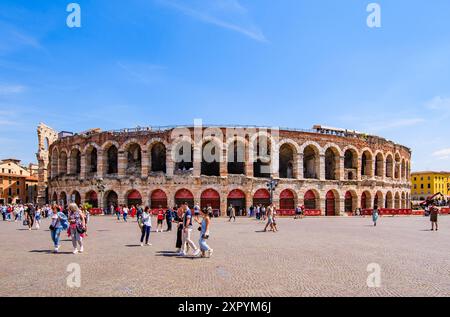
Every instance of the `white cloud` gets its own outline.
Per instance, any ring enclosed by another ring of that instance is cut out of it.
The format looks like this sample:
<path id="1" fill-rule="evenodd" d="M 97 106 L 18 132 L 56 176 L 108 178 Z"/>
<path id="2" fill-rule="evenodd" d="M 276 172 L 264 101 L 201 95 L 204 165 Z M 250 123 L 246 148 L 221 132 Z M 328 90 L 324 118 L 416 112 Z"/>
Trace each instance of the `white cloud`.
<path id="1" fill-rule="evenodd" d="M 20 85 L 0 84 L 0 96 L 5 95 L 19 94 L 25 91 L 25 86 Z"/>
<path id="2" fill-rule="evenodd" d="M 426 103 L 426 107 L 433 110 L 450 110 L 450 98 L 446 97 L 436 96 L 431 100 Z"/>
<path id="3" fill-rule="evenodd" d="M 442 160 L 449 159 L 450 159 L 450 148 L 445 148 L 447 149 L 442 149 L 434 152 L 433 151 L 432 156 Z"/>
<path id="4" fill-rule="evenodd" d="M 247 10 L 240 4 L 238 0 L 214 0 L 201 2 L 202 6 L 201 8 L 194 8 L 186 6 L 175 0 L 160 0 L 159 2 L 184 14 L 200 21 L 239 33 L 252 39 L 260 42 L 267 43 L 268 41 L 261 30 L 249 21 Z"/>

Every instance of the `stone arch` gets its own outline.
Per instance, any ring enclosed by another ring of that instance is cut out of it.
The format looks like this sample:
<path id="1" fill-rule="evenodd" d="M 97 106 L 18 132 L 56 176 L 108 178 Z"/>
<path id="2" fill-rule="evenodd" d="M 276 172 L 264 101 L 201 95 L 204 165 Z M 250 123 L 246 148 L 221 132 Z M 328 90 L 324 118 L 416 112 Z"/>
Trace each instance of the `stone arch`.
<path id="1" fill-rule="evenodd" d="M 371 209 L 373 208 L 372 201 L 372 196 L 370 192 L 371 191 L 366 190 L 362 192 L 361 197 L 361 208 L 362 210 L 367 209 Z"/>
<path id="2" fill-rule="evenodd" d="M 68 202 L 67 195 L 65 191 L 62 191 L 59 196 L 59 202 L 57 203 L 61 203 L 63 206 L 67 206 Z"/>
<path id="3" fill-rule="evenodd" d="M 356 209 L 358 204 L 357 203 L 357 198 L 358 198 L 357 194 L 355 190 L 349 190 L 345 193 L 344 200 L 344 211 L 347 212 L 351 212 L 353 213 Z"/>
<path id="4" fill-rule="evenodd" d="M 358 171 L 358 161 L 359 153 L 357 149 L 353 146 L 348 146 L 343 150 L 344 154 L 344 161 L 345 179 L 348 180 L 355 180 L 357 179 Z"/>
<path id="5" fill-rule="evenodd" d="M 89 190 L 85 195 L 85 202 L 89 203 L 94 208 L 98 208 L 99 204 L 98 203 L 98 196 L 96 191 L 92 190 Z"/>
<path id="6" fill-rule="evenodd" d="M 384 174 L 385 176 L 385 172 L 384 156 L 382 152 L 381 151 L 377 151 L 375 157 L 375 167 L 374 176 L 382 178 Z"/>
<path id="7" fill-rule="evenodd" d="M 153 209 L 157 209 L 162 208 L 164 209 L 168 207 L 168 197 L 166 193 L 163 189 L 156 189 L 151 192 L 150 197 L 150 208 Z"/>
<path id="8" fill-rule="evenodd" d="M 399 192 L 395 192 L 394 201 L 394 209 L 400 209 L 400 196 Z"/>
<path id="9" fill-rule="evenodd" d="M 107 190 L 104 195 L 104 202 L 105 210 L 107 210 L 107 213 L 112 214 L 119 205 L 119 197 L 116 191 L 112 190 Z M 111 210 L 111 207 L 112 205 L 114 210 Z"/>
<path id="10" fill-rule="evenodd" d="M 246 154 L 248 146 L 248 141 L 243 137 L 239 136 L 235 136 L 228 139 L 226 143 L 227 161 L 227 170 L 228 174 L 242 175 L 246 175 L 246 168 L 245 164 L 246 160 Z"/>
<path id="11" fill-rule="evenodd" d="M 183 188 L 179 188 L 181 189 L 176 190 L 174 195 L 174 199 L 175 203 L 178 207 L 182 204 L 186 202 L 190 208 L 193 208 L 194 206 L 194 195 L 189 189 Z"/>
<path id="12" fill-rule="evenodd" d="M 339 191 L 335 189 L 328 190 L 325 196 L 325 215 L 328 216 L 339 216 L 340 214 L 340 196 Z"/>
<path id="13" fill-rule="evenodd" d="M 373 169 L 373 155 L 372 151 L 368 148 L 365 148 L 361 150 L 362 154 L 361 155 L 361 176 L 372 177 L 374 172 Z"/>
<path id="14" fill-rule="evenodd" d="M 279 163 L 278 170 L 280 178 L 284 178 L 293 179 L 298 177 L 297 173 L 298 167 L 298 145 L 295 144 L 289 141 L 283 140 L 283 143 L 280 143 L 279 149 L 278 151 L 279 157 L 278 161 Z"/>
<path id="15" fill-rule="evenodd" d="M 320 208 L 320 192 L 315 189 L 310 189 L 305 192 L 303 202 L 304 200 L 304 205 L 306 210 L 319 210 Z"/>
<path id="16" fill-rule="evenodd" d="M 85 146 L 83 151 L 84 155 L 85 163 L 85 171 L 86 175 L 91 176 L 96 174 L 98 169 L 98 151 L 102 148 L 95 143 L 91 142 Z"/>
<path id="17" fill-rule="evenodd" d="M 320 154 L 321 148 L 316 146 L 312 141 L 311 143 L 304 147 L 303 148 L 303 177 L 306 179 L 320 179 Z"/>
<path id="18" fill-rule="evenodd" d="M 387 191 L 386 195 L 385 204 L 385 208 L 388 209 L 392 209 L 394 208 L 394 204 L 393 195 L 391 191 Z"/>
<path id="19" fill-rule="evenodd" d="M 79 206 L 81 205 L 81 195 L 79 191 L 75 190 L 73 190 L 70 197 L 70 202 L 74 202 L 75 203 Z"/>
<path id="20" fill-rule="evenodd" d="M 374 195 L 374 199 L 373 203 L 374 209 L 375 207 L 379 209 L 385 208 L 384 207 L 384 202 L 383 195 L 382 191 L 377 191 Z"/>
<path id="21" fill-rule="evenodd" d="M 252 135 L 249 143 L 250 147 L 251 157 L 253 160 L 253 176 L 261 178 L 268 178 L 271 176 L 273 159 L 272 160 L 273 152 L 273 147 L 277 144 L 273 141 L 273 137 L 268 133 L 264 131 L 260 131 Z"/>
<path id="22" fill-rule="evenodd" d="M 400 177 L 402 180 L 406 180 L 406 162 L 404 158 L 402 158 L 401 161 L 401 173 Z"/>
<path id="23" fill-rule="evenodd" d="M 339 180 L 340 178 L 340 173 L 341 152 L 339 148 L 337 145 L 329 144 L 324 148 L 325 164 L 325 179 L 328 180 Z"/>
<path id="24" fill-rule="evenodd" d="M 51 152 L 50 161 L 51 170 L 50 173 L 51 178 L 58 176 L 58 166 L 59 152 L 57 147 L 56 146 L 54 146 Z"/>
<path id="25" fill-rule="evenodd" d="M 126 162 L 126 174 L 129 175 L 141 176 L 142 166 L 142 148 L 141 144 L 134 139 L 132 139 L 122 144 L 122 149 L 124 149 L 124 153 Z"/>
<path id="26" fill-rule="evenodd" d="M 201 150 L 201 175 L 210 176 L 220 176 L 220 163 L 222 160 L 223 147 L 223 143 L 218 139 L 214 137 L 208 137 L 203 140 Z"/>
<path id="27" fill-rule="evenodd" d="M 393 175 L 394 165 L 394 161 L 392 153 L 388 152 L 386 155 L 385 165 L 386 167 L 385 169 L 387 179 L 388 178 L 393 178 L 394 174 Z"/>
<path id="28" fill-rule="evenodd" d="M 143 201 L 143 197 L 140 191 L 139 191 L 135 189 L 131 189 L 127 191 L 124 198 L 125 198 L 126 205 L 129 207 L 133 206 L 137 207 L 138 205 L 142 205 Z"/>
<path id="29" fill-rule="evenodd" d="M 171 152 L 172 160 L 174 163 L 174 171 L 179 172 L 188 171 L 193 169 L 194 165 L 193 166 L 194 158 L 194 141 L 189 137 L 185 136 L 175 140 L 172 144 L 172 150 Z"/>
<path id="30" fill-rule="evenodd" d="M 400 207 L 401 209 L 405 209 L 407 208 L 406 205 L 407 205 L 406 202 L 406 196 L 405 192 L 402 192 L 401 195 L 401 200 Z"/>
<path id="31" fill-rule="evenodd" d="M 60 176 L 61 175 L 66 175 L 68 172 L 67 167 L 68 169 L 68 155 L 66 150 L 64 149 L 60 151 L 59 158 L 58 168 Z"/>
<path id="32" fill-rule="evenodd" d="M 394 156 L 394 179 L 398 180 L 400 179 L 401 171 L 400 172 L 401 166 L 401 158 L 399 153 L 397 151 Z"/>
<path id="33" fill-rule="evenodd" d="M 79 175 L 81 172 L 81 152 L 79 146 L 75 146 L 71 149 L 69 161 L 70 160 L 69 164 L 70 168 L 70 171 L 69 171 L 71 175 Z"/>
<path id="34" fill-rule="evenodd" d="M 167 161 L 167 147 L 165 143 L 159 141 L 155 141 L 151 143 L 151 145 L 147 148 L 149 149 L 150 161 L 150 171 L 153 172 L 159 172 L 166 173 L 167 169 L 166 163 Z"/>
<path id="35" fill-rule="evenodd" d="M 296 207 L 298 203 L 297 193 L 292 189 L 288 188 L 284 188 L 284 189 L 280 191 L 278 195 L 279 199 L 279 209 L 284 210 L 295 210 Z"/>
<path id="36" fill-rule="evenodd" d="M 106 141 L 102 146 L 103 153 L 104 171 L 106 175 L 115 175 L 119 172 L 118 171 L 119 149 L 120 147 L 118 142 L 114 141 Z"/>

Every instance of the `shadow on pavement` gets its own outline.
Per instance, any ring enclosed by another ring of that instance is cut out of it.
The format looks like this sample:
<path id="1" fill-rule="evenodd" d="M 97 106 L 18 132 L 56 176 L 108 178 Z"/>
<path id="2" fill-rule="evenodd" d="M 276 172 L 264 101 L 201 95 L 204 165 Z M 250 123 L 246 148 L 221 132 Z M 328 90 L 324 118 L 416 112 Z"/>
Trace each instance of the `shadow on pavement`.
<path id="1" fill-rule="evenodd" d="M 72 254 L 72 252 L 65 251 L 65 252 L 60 251 L 57 253 L 55 253 L 51 250 L 32 250 L 28 252 L 33 253 L 37 253 L 54 254 Z"/>
<path id="2" fill-rule="evenodd" d="M 134 245 L 124 245 L 127 247 L 131 247 L 129 248 L 136 247 L 141 247 L 141 245 L 140 244 L 136 244 Z"/>

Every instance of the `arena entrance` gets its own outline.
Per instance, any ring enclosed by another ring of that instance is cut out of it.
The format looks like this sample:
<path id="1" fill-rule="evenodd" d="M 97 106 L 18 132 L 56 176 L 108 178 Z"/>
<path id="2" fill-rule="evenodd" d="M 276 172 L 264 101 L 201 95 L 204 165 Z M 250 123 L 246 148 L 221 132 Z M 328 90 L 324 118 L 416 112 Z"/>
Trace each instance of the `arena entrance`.
<path id="1" fill-rule="evenodd" d="M 227 216 L 229 216 L 228 210 L 228 206 L 230 206 L 230 204 L 238 210 L 242 209 L 243 210 L 247 209 L 246 208 L 246 202 L 245 193 L 240 190 L 236 189 L 232 191 L 228 194 L 227 201 Z"/>
<path id="2" fill-rule="evenodd" d="M 192 193 L 189 190 L 185 189 L 180 189 L 175 195 L 175 203 L 177 207 L 179 207 L 186 202 L 188 204 L 189 208 L 193 209 L 194 205 L 194 197 Z"/>
<path id="3" fill-rule="evenodd" d="M 201 194 L 201 198 L 200 205 L 201 209 L 208 208 L 210 205 L 213 210 L 215 214 L 219 213 L 220 215 L 220 196 L 218 192 L 212 189 L 207 189 Z"/>
<path id="4" fill-rule="evenodd" d="M 334 191 L 328 191 L 328 192 L 326 195 L 326 211 L 325 209 L 326 216 L 335 216 L 336 214 L 336 209 L 335 196 L 333 192 Z"/>
<path id="5" fill-rule="evenodd" d="M 71 202 L 73 202 L 77 204 L 79 207 L 81 204 L 81 196 L 79 192 L 78 191 L 74 191 L 71 196 Z"/>
<path id="6" fill-rule="evenodd" d="M 95 191 L 91 191 L 86 194 L 86 202 L 92 206 L 94 208 L 98 208 L 98 197 L 96 192 Z"/>
<path id="7" fill-rule="evenodd" d="M 315 193 L 311 190 L 310 190 L 306 192 L 304 198 L 304 205 L 306 210 L 317 210 L 316 197 Z"/>
<path id="8" fill-rule="evenodd" d="M 67 206 L 67 196 L 65 192 L 61 192 L 59 202 L 62 206 Z"/>
<path id="9" fill-rule="evenodd" d="M 166 209 L 168 208 L 167 196 L 165 192 L 159 189 L 152 191 L 152 193 L 150 199 L 150 207 L 152 210 L 161 208 Z"/>
<path id="10" fill-rule="evenodd" d="M 280 209 L 283 210 L 295 210 L 295 198 L 294 194 L 291 190 L 287 189 L 286 189 L 282 191 L 280 195 Z"/>
<path id="11" fill-rule="evenodd" d="M 253 205 L 255 206 L 259 205 L 267 207 L 270 205 L 270 194 L 268 190 L 264 189 L 260 189 L 256 191 L 253 197 Z"/>
<path id="12" fill-rule="evenodd" d="M 142 197 L 140 193 L 136 190 L 133 190 L 128 194 L 127 199 L 127 203 L 128 207 L 142 205 Z"/>
<path id="13" fill-rule="evenodd" d="M 109 214 L 111 213 L 111 205 L 113 205 L 115 210 L 116 207 L 118 207 L 118 197 L 117 193 L 113 191 L 109 191 L 106 195 L 105 202 L 106 202 L 105 207 L 106 213 Z"/>

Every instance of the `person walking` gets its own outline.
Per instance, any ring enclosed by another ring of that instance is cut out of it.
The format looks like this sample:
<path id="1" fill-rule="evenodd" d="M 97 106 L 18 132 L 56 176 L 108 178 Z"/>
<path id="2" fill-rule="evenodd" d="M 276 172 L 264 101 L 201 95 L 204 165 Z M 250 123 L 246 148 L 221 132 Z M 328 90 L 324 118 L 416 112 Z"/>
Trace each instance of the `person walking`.
<path id="1" fill-rule="evenodd" d="M 295 214 L 294 219 L 299 219 L 301 216 L 301 207 L 302 206 L 298 205 L 295 210 Z"/>
<path id="2" fill-rule="evenodd" d="M 5 205 L 1 206 L 1 210 L 2 216 L 3 221 L 7 221 L 6 220 L 7 207 L 8 206 Z"/>
<path id="3" fill-rule="evenodd" d="M 207 244 L 207 240 L 209 239 L 210 235 L 211 220 L 212 214 L 212 208 L 208 206 L 208 209 L 203 209 L 201 212 L 202 220 L 198 219 L 198 217 L 194 218 L 196 219 L 194 220 L 202 226 L 198 229 L 200 230 L 200 235 L 199 244 L 201 252 L 201 256 L 202 258 L 206 257 L 206 253 L 208 253 L 208 257 L 211 257 L 213 253 L 213 249 Z"/>
<path id="4" fill-rule="evenodd" d="M 161 206 L 160 205 L 157 214 L 157 227 L 156 232 L 159 232 L 159 229 L 162 233 L 163 231 L 163 222 L 165 217 L 165 213 Z"/>
<path id="5" fill-rule="evenodd" d="M 86 231 L 86 226 L 85 217 L 78 207 L 74 202 L 69 205 L 68 223 L 69 221 L 68 235 L 72 240 L 73 250 L 73 254 L 81 253 L 84 252 L 84 247 L 83 242 L 84 234 Z M 79 244 L 79 250 L 77 247 Z"/>
<path id="6" fill-rule="evenodd" d="M 142 216 L 144 210 L 143 209 L 141 205 L 139 205 L 138 204 L 136 213 L 137 219 L 138 222 L 139 220 Z"/>
<path id="7" fill-rule="evenodd" d="M 184 211 L 183 226 L 183 240 L 182 245 L 181 256 L 186 256 L 188 251 L 187 247 L 191 247 L 193 250 L 193 255 L 196 256 L 200 253 L 200 250 L 191 239 L 192 233 L 193 224 L 192 223 L 192 213 L 188 206 L 189 205 L 185 202 L 183 206 Z"/>
<path id="8" fill-rule="evenodd" d="M 165 215 L 167 227 L 167 232 L 171 232 L 172 230 L 172 223 L 174 219 L 173 212 L 171 208 L 169 207 L 166 211 Z"/>
<path id="9" fill-rule="evenodd" d="M 149 241 L 150 234 L 152 225 L 151 222 L 151 213 L 149 207 L 145 207 L 144 211 L 141 216 L 141 217 L 138 222 L 143 224 L 142 225 L 141 232 L 141 236 L 140 243 L 141 241 L 141 246 L 144 246 L 144 236 L 145 238 L 145 244 L 146 246 L 150 246 L 152 245 Z"/>
<path id="10" fill-rule="evenodd" d="M 51 223 L 49 229 L 51 234 L 51 238 L 53 242 L 54 246 L 54 253 L 58 253 L 60 246 L 60 235 L 62 231 L 67 229 L 68 228 L 68 224 L 67 220 L 68 220 L 64 213 L 61 212 L 56 210 L 56 208 L 55 207 L 55 212 L 52 214 L 51 219 Z"/>
<path id="11" fill-rule="evenodd" d="M 29 229 L 31 231 L 34 224 L 35 210 L 34 206 L 30 204 L 27 207 L 26 211 L 25 209 L 27 223 L 28 227 L 28 231 Z"/>
<path id="12" fill-rule="evenodd" d="M 229 217 L 229 221 L 230 223 L 232 218 L 233 218 L 235 223 L 236 219 L 235 209 L 231 203 L 228 208 Z"/>
<path id="13" fill-rule="evenodd" d="M 182 249 L 182 245 L 183 239 L 182 240 L 183 234 L 183 225 L 184 211 L 182 207 L 181 207 L 177 209 L 177 206 L 175 206 L 174 210 L 176 210 L 175 217 L 176 217 L 175 220 L 177 223 L 177 234 L 176 245 L 177 253 L 180 254 Z"/>
<path id="14" fill-rule="evenodd" d="M 42 211 L 40 207 L 39 206 L 36 210 L 35 215 L 36 229 L 39 230 L 40 228 L 41 217 Z"/>
<path id="15" fill-rule="evenodd" d="M 377 222 L 379 217 L 379 213 L 378 208 L 375 208 L 372 213 L 372 219 L 375 227 L 376 225 L 377 227 Z"/>
<path id="16" fill-rule="evenodd" d="M 117 220 L 120 221 L 121 211 L 121 206 L 118 205 L 115 210 L 115 213 L 117 217 Z"/>
<path id="17" fill-rule="evenodd" d="M 124 222 L 127 222 L 127 218 L 129 210 L 127 206 L 124 206 L 122 211 L 123 213 L 123 218 Z"/>
<path id="18" fill-rule="evenodd" d="M 431 231 L 438 231 L 438 219 L 439 209 L 433 205 L 432 205 L 430 209 L 430 221 L 432 226 Z"/>
<path id="19" fill-rule="evenodd" d="M 272 205 L 270 205 L 267 209 L 267 222 L 265 227 L 263 231 L 266 232 L 267 232 L 267 228 L 270 227 L 270 230 L 268 231 L 272 231 L 275 232 L 273 224 L 273 212 Z"/>

